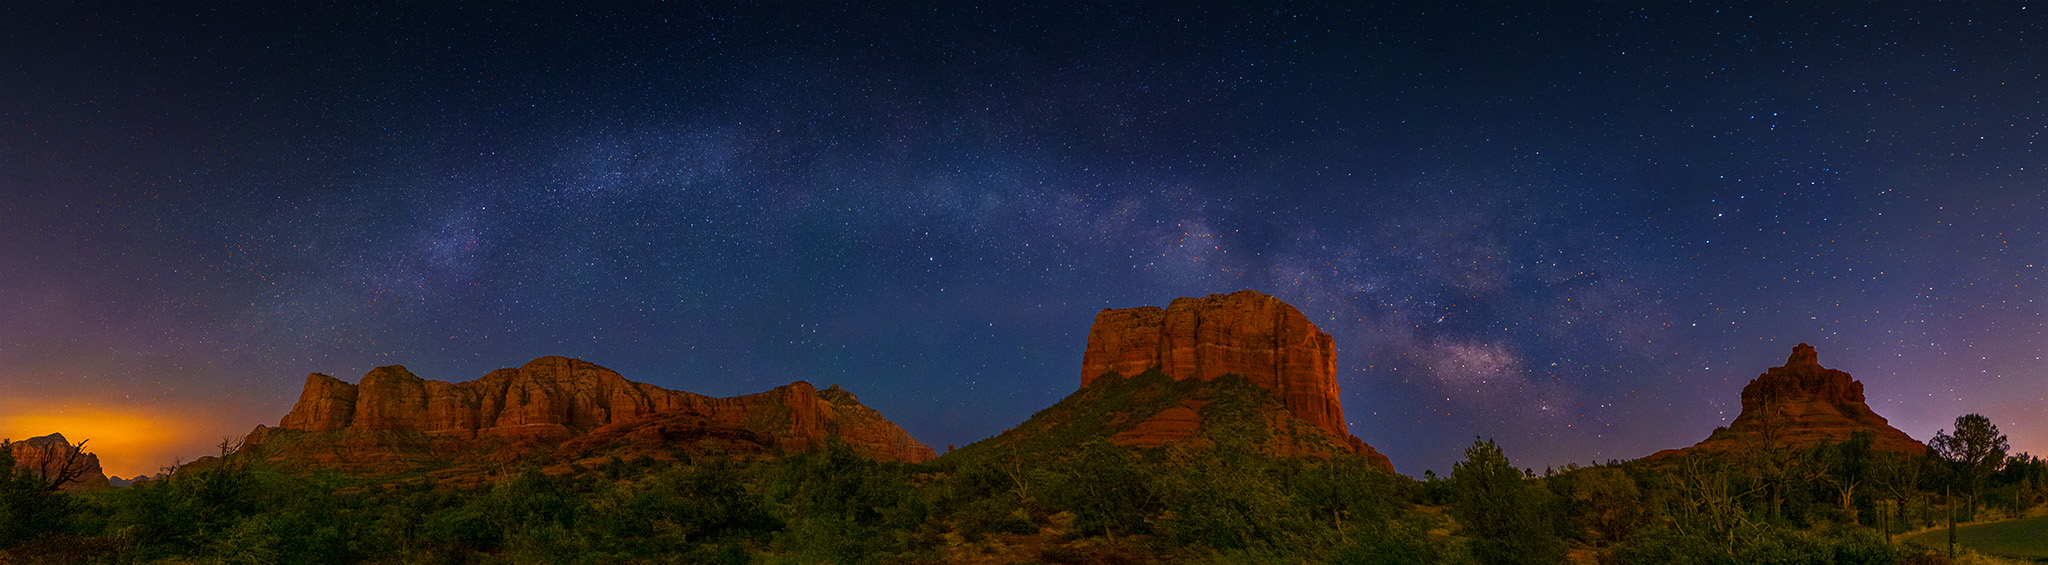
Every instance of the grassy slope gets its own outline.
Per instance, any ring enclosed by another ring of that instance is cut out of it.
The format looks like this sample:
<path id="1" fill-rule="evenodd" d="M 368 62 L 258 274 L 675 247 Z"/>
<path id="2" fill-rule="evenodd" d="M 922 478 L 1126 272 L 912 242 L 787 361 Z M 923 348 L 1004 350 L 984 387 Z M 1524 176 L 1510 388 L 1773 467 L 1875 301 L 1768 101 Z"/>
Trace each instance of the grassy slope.
<path id="1" fill-rule="evenodd" d="M 1202 425 L 1195 439 L 1199 443 L 1234 443 L 1264 452 L 1280 451 L 1343 454 L 1350 452 L 1291 414 L 1265 390 L 1233 374 L 1209 381 L 1175 380 L 1154 369 L 1131 377 L 1105 376 L 1000 435 L 961 448 L 941 457 L 937 462 L 947 468 L 1020 455 L 1058 460 L 1082 444 L 1108 439 L 1190 399 L 1201 405 Z"/>
<path id="2" fill-rule="evenodd" d="M 1968 549 L 1986 554 L 2048 561 L 2048 514 L 2025 519 L 1957 527 L 1957 544 Z M 1910 537 L 1906 541 L 1934 548 L 1945 548 L 1947 543 L 1947 531 L 1939 529 Z"/>

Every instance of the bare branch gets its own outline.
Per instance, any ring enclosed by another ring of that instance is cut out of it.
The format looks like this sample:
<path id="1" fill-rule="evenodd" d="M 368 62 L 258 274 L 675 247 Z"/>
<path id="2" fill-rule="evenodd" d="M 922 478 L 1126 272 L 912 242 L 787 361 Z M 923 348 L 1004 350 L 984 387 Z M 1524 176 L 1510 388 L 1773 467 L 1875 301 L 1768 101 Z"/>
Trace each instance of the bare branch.
<path id="1" fill-rule="evenodd" d="M 37 464 L 33 471 L 43 482 L 42 491 L 47 492 L 55 492 L 65 485 L 75 481 L 90 469 L 90 460 L 83 449 L 89 439 L 72 444 L 67 441 L 58 441 L 35 443 L 19 442 L 27 446 L 31 455 L 35 457 Z M 8 442 L 7 448 L 11 449 L 16 442 Z"/>

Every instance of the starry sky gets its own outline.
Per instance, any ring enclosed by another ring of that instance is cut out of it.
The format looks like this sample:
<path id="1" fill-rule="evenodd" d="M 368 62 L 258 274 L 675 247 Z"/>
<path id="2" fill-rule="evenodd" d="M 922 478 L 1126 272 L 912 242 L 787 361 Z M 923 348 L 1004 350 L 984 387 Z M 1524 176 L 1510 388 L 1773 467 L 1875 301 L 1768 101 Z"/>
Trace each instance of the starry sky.
<path id="1" fill-rule="evenodd" d="M 726 397 L 802 380 L 843 386 L 939 451 L 998 434 L 1075 390 L 1088 327 L 1096 311 L 1250 288 L 1290 301 L 1335 338 L 1350 427 L 1407 473 L 1445 472 L 1476 435 L 1495 438 L 1526 467 L 1625 459 L 1694 443 L 1739 412 L 1739 389 L 1803 341 L 1864 383 L 1872 408 L 1923 441 L 1964 413 L 1985 413 L 2023 450 L 2048 451 L 2048 6 L 1989 0 L 1963 3 L 1515 3 L 1441 6 L 1437 3 L 553 4 L 0 3 L 0 286 L 0 436 L 90 438 L 112 475 L 152 472 L 288 412 L 309 371 L 355 380 L 375 365 L 402 364 L 424 377 L 459 382 L 548 354 L 582 358 L 664 387 Z"/>

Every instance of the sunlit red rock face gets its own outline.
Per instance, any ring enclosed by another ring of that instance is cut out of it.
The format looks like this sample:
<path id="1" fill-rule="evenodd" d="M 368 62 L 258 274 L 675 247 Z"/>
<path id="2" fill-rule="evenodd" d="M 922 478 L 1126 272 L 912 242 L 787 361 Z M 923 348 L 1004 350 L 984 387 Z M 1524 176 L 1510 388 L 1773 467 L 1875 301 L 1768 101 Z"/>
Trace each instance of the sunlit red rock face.
<path id="1" fill-rule="evenodd" d="M 353 385 L 323 374 L 310 374 L 298 403 L 281 421 L 279 429 L 297 432 L 341 432 L 346 449 L 296 449 L 299 458 L 359 472 L 405 468 L 435 459 L 435 453 L 488 445 L 503 453 L 498 460 L 570 447 L 602 448 L 597 438 L 616 438 L 652 449 L 649 438 L 733 439 L 739 451 L 817 449 L 835 435 L 865 454 L 876 458 L 916 462 L 934 458 L 934 452 L 836 386 L 820 392 L 804 381 L 753 394 L 727 398 L 715 398 L 627 380 L 612 370 L 580 360 L 552 356 L 539 358 L 516 369 L 499 369 L 473 381 L 458 383 L 421 379 L 400 366 L 378 367 Z M 270 442 L 274 433 L 261 427 L 248 439 L 253 446 Z"/>
<path id="2" fill-rule="evenodd" d="M 1875 413 L 1866 403 L 1862 384 L 1845 372 L 1820 366 L 1815 349 L 1806 343 L 1796 345 L 1785 366 L 1771 368 L 1748 384 L 1741 393 L 1742 411 L 1729 426 L 1718 429 L 1705 440 L 1689 448 L 1659 452 L 1650 458 L 1666 458 L 1685 452 L 1729 452 L 1771 447 L 1804 448 L 1848 440 L 1854 432 L 1865 431 L 1873 433 L 1873 449 L 1911 455 L 1924 453 L 1926 446 L 1890 425 L 1885 418 Z"/>
<path id="3" fill-rule="evenodd" d="M 1350 434 L 1339 399 L 1334 341 L 1291 305 L 1257 291 L 1245 290 L 1199 298 L 1176 298 L 1167 308 L 1147 307 L 1102 310 L 1095 318 L 1084 355 L 1081 381 L 1083 389 L 1108 374 L 1132 376 L 1154 367 L 1173 379 L 1209 381 L 1233 373 L 1272 393 L 1293 415 L 1392 470 L 1385 457 Z M 1192 408 L 1162 412 L 1155 422 L 1146 422 L 1127 439 L 1134 444 L 1155 445 L 1193 432 Z"/>
<path id="4" fill-rule="evenodd" d="M 13 442 L 9 446 L 15 461 L 15 467 L 45 478 L 60 474 L 60 470 L 67 463 L 80 470 L 76 477 L 60 486 L 63 490 L 85 490 L 110 488 L 109 480 L 102 470 L 98 456 L 88 451 L 82 453 L 61 434 L 54 434 Z"/>

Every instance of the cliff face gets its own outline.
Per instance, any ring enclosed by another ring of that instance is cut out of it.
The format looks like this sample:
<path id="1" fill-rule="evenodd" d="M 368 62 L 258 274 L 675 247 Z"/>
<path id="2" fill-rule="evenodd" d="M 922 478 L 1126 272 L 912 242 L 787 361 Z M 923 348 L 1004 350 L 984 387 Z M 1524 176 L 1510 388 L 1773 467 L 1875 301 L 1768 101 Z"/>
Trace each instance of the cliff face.
<path id="1" fill-rule="evenodd" d="M 1772 447 L 1804 448 L 1847 440 L 1854 432 L 1865 431 L 1873 434 L 1873 449 L 1912 455 L 1923 453 L 1927 446 L 1893 427 L 1867 405 L 1862 384 L 1845 372 L 1820 366 L 1815 348 L 1802 342 L 1796 346 L 1784 366 L 1771 368 L 1747 384 L 1741 394 L 1742 411 L 1729 426 L 1716 430 L 1709 438 L 1690 448 L 1660 452 L 1651 457 L 1666 457 L 1682 451 L 1732 451 Z"/>
<path id="2" fill-rule="evenodd" d="M 1349 436 L 1335 379 L 1336 367 L 1334 341 L 1291 305 L 1256 291 L 1246 290 L 1230 294 L 1172 300 L 1168 308 L 1146 307 L 1104 310 L 1095 317 L 1083 362 L 1082 387 L 1107 373 L 1131 376 L 1154 367 L 1173 379 L 1211 380 L 1226 374 L 1238 375 L 1271 392 L 1295 415 L 1338 437 Z"/>
<path id="3" fill-rule="evenodd" d="M 253 447 L 272 441 L 278 432 L 339 432 L 343 445 L 330 449 L 296 449 L 297 457 L 317 464 L 363 472 L 381 472 L 421 466 L 440 453 L 515 444 L 524 448 L 486 459 L 506 459 L 533 452 L 558 451 L 553 446 L 603 447 L 592 438 L 632 439 L 643 447 L 654 447 L 646 438 L 734 439 L 740 451 L 817 449 L 835 434 L 867 455 L 881 459 L 923 461 L 935 457 L 934 452 L 836 386 L 823 392 L 802 381 L 757 394 L 716 398 L 629 381 L 612 370 L 580 360 L 552 356 L 536 359 L 518 368 L 499 369 L 473 381 L 454 383 L 423 379 L 400 366 L 377 367 L 353 385 L 323 374 L 310 374 L 298 402 L 276 430 L 260 428 L 248 438 Z"/>
<path id="4" fill-rule="evenodd" d="M 315 373 L 309 375 L 300 397 L 292 410 L 281 421 L 281 428 L 314 431 L 323 431 L 347 428 L 353 421 L 357 392 L 356 386 L 327 375 Z"/>
<path id="5" fill-rule="evenodd" d="M 110 488 L 109 478 L 104 474 L 96 454 L 89 452 L 81 452 L 60 433 L 10 443 L 9 447 L 15 461 L 15 468 L 47 478 L 59 474 L 67 462 L 76 470 L 81 471 L 72 479 L 59 487 L 64 490 L 84 490 Z"/>
<path id="6" fill-rule="evenodd" d="M 863 452 L 890 454 L 887 458 L 916 462 L 926 461 L 935 458 L 934 451 L 916 440 L 900 427 L 884 418 L 881 413 L 860 403 L 853 394 L 835 385 L 814 394 L 820 401 L 820 420 L 827 434 L 839 436 Z"/>
<path id="7" fill-rule="evenodd" d="M 414 431 L 453 437 L 504 436 L 564 437 L 592 428 L 711 400 L 707 397 L 629 381 L 611 370 L 587 362 L 561 357 L 542 357 L 515 369 L 499 369 L 471 382 L 453 383 L 422 379 L 401 366 L 378 367 L 365 375 L 357 386 L 317 373 L 308 376 L 306 386 L 296 406 L 279 422 L 282 429 L 320 431 L 349 429 L 371 431 Z"/>
<path id="8" fill-rule="evenodd" d="M 1384 456 L 1350 435 L 1339 398 L 1334 341 L 1291 305 L 1257 291 L 1247 291 L 1173 300 L 1167 308 L 1147 307 L 1103 310 L 1095 317 L 1082 363 L 1081 387 L 1085 390 L 1107 375 L 1133 376 L 1153 368 L 1175 380 L 1209 381 L 1225 375 L 1238 375 L 1271 394 L 1292 415 L 1346 445 L 1349 450 L 1375 459 L 1391 470 Z M 1194 428 L 1191 408 L 1165 412 L 1132 437 L 1139 444 L 1156 444 Z"/>

